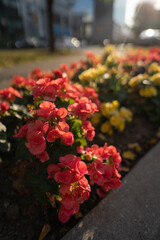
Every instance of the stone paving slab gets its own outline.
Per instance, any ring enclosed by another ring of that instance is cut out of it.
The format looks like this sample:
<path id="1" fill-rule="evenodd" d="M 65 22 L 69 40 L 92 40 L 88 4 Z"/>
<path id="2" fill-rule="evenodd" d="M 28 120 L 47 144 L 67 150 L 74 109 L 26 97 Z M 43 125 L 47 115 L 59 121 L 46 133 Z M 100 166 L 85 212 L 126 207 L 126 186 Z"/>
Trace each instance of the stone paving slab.
<path id="1" fill-rule="evenodd" d="M 147 153 L 122 181 L 122 187 L 116 190 L 112 190 L 107 197 L 100 202 L 89 214 L 84 217 L 85 218 L 61 239 L 64 240 L 160 240 L 160 143 L 159 143 L 148 153 Z"/>

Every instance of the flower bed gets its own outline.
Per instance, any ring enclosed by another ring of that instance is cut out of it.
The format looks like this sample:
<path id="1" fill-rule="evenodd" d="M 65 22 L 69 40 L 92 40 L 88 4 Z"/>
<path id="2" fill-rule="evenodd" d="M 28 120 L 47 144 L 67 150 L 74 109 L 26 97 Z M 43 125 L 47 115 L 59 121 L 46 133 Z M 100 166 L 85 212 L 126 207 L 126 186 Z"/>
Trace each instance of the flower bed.
<path id="1" fill-rule="evenodd" d="M 48 239 L 52 236 L 58 239 L 85 214 L 102 198 L 106 196 L 109 191 L 121 185 L 121 173 L 123 177 L 143 154 L 155 144 L 159 136 L 158 123 L 160 116 L 159 108 L 160 100 L 159 79 L 160 67 L 158 58 L 160 54 L 159 49 L 152 49 L 140 58 L 137 53 L 121 58 L 117 57 L 113 46 L 108 46 L 100 60 L 92 53 L 88 53 L 85 61 L 74 63 L 69 67 L 63 63 L 59 69 L 44 73 L 40 69 L 36 69 L 26 77 L 17 76 L 11 81 L 12 87 L 0 91 L 1 127 L 1 141 L 2 175 L 1 184 L 5 184 L 3 179 L 7 174 L 9 178 L 5 183 L 9 188 L 7 193 L 2 201 L 5 219 L 20 219 L 20 223 L 15 227 L 14 237 L 22 235 L 17 232 L 19 225 L 23 229 L 27 222 L 31 220 L 30 229 L 30 236 L 24 235 L 23 239 L 37 238 L 43 228 L 40 238 L 42 240 L 49 231 Z M 11 203 L 11 192 L 14 197 L 13 203 Z M 122 164 L 119 151 L 123 158 Z M 7 231 L 3 225 L 3 232 Z M 21 200 L 17 199 L 21 196 Z"/>

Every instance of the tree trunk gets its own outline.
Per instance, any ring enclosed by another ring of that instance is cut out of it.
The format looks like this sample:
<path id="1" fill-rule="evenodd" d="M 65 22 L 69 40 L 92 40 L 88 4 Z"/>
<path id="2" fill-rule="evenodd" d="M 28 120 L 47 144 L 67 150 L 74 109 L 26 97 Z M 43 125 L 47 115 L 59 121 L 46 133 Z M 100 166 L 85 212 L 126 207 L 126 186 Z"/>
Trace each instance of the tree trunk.
<path id="1" fill-rule="evenodd" d="M 52 10 L 52 6 L 54 5 L 54 0 L 46 0 L 47 10 L 47 16 L 48 20 L 47 18 L 48 22 L 47 20 L 48 24 L 48 28 L 49 38 L 48 44 L 49 48 L 50 51 L 54 51 L 55 50 L 54 39 L 53 27 L 53 23 L 54 17 L 53 19 L 54 14 Z"/>

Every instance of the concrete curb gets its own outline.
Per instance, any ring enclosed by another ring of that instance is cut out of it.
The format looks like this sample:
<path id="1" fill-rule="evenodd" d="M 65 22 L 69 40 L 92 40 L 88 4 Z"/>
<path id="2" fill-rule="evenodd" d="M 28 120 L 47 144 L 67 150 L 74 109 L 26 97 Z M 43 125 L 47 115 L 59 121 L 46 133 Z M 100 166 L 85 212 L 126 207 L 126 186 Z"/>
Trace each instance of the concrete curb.
<path id="1" fill-rule="evenodd" d="M 160 143 L 159 143 L 150 151 L 149 151 L 122 181 L 122 187 L 116 190 L 111 191 L 109 195 L 98 204 L 86 217 L 61 239 L 64 240 L 133 240 L 156 240 L 160 239 Z"/>

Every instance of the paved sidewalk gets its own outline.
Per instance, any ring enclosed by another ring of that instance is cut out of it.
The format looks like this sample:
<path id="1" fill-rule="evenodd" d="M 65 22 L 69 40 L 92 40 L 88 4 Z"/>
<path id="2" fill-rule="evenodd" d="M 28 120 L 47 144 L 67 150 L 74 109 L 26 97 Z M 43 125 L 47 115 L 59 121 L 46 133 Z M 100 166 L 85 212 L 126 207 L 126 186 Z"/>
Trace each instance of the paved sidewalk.
<path id="1" fill-rule="evenodd" d="M 123 180 L 122 187 L 116 190 L 111 191 L 107 197 L 101 201 L 99 205 L 92 210 L 86 217 L 65 236 L 61 240 L 96 240 L 160 240 L 160 142 L 146 155 L 139 162 Z"/>
<path id="2" fill-rule="evenodd" d="M 0 88 L 5 88 L 10 86 L 10 80 L 14 78 L 12 77 L 15 75 L 27 76 L 34 68 L 39 67 L 43 70 L 52 70 L 56 68 L 59 68 L 61 63 L 65 63 L 69 65 L 73 62 L 75 61 L 84 60 L 86 51 L 91 51 L 96 54 L 100 56 L 103 52 L 103 48 L 102 47 L 94 46 L 92 47 L 91 45 L 91 47 L 73 50 L 69 55 L 61 55 L 63 56 L 58 55 L 53 57 L 53 59 L 46 60 L 37 62 L 30 62 L 12 66 L 13 67 L 0 68 Z"/>

